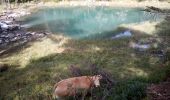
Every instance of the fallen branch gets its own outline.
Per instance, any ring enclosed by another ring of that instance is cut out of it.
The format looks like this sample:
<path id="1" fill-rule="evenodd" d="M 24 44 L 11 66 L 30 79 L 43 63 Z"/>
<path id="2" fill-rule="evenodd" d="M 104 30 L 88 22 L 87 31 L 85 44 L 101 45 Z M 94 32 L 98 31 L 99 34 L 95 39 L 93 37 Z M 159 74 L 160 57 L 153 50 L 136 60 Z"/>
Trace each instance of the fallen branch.
<path id="1" fill-rule="evenodd" d="M 157 13 L 166 15 L 170 15 L 170 10 L 157 8 L 157 7 L 150 6 L 146 6 L 146 9 L 142 10 L 144 11 L 152 13 Z"/>

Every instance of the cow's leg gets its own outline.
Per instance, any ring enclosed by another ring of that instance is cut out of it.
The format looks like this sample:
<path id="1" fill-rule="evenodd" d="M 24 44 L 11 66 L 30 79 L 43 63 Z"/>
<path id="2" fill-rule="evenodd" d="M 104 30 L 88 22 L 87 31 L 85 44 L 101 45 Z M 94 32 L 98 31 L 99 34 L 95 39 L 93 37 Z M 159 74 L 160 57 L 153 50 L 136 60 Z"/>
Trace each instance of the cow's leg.
<path id="1" fill-rule="evenodd" d="M 57 94 L 57 89 L 56 88 L 53 94 L 52 97 L 54 100 L 59 100 L 59 96 Z"/>
<path id="2" fill-rule="evenodd" d="M 59 96 L 55 95 L 53 95 L 53 99 L 56 100 L 60 100 Z"/>
<path id="3" fill-rule="evenodd" d="M 67 100 L 62 97 L 58 97 L 53 100 Z"/>
<path id="4" fill-rule="evenodd" d="M 93 96 L 92 87 L 90 90 L 91 94 L 90 92 L 91 98 Z"/>
<path id="5" fill-rule="evenodd" d="M 87 93 L 87 90 L 84 90 L 82 94 L 82 100 L 84 100 L 85 97 Z"/>

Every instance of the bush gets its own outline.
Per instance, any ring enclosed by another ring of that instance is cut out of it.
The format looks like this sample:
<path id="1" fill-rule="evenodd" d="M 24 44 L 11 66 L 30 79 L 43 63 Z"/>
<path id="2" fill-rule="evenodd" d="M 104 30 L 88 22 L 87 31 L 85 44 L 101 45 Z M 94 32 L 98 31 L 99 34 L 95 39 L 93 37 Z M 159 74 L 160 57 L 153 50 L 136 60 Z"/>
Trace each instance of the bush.
<path id="1" fill-rule="evenodd" d="M 140 100 L 146 96 L 146 90 L 145 92 L 146 88 L 146 83 L 142 83 L 137 81 L 130 81 L 128 82 L 122 82 L 116 86 L 115 91 L 115 95 L 113 99 L 116 100 Z"/>

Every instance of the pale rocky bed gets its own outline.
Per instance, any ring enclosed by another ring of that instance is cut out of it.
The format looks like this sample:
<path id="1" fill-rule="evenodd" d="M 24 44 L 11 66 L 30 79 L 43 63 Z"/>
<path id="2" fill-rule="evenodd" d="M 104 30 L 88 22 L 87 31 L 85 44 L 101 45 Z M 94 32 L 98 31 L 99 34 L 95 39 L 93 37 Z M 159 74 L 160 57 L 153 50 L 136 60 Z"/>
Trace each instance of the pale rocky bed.
<path id="1" fill-rule="evenodd" d="M 45 32 L 31 32 L 27 31 L 24 27 L 21 26 L 19 22 L 15 21 L 17 20 L 15 19 L 29 14 L 31 13 L 26 10 L 21 10 L 20 12 L 17 10 L 12 10 L 8 11 L 4 11 L 0 16 L 0 49 L 4 49 L 2 48 L 4 47 L 11 44 L 18 42 L 20 43 L 24 43 L 32 40 L 35 39 L 43 37 L 47 34 L 49 33 Z"/>

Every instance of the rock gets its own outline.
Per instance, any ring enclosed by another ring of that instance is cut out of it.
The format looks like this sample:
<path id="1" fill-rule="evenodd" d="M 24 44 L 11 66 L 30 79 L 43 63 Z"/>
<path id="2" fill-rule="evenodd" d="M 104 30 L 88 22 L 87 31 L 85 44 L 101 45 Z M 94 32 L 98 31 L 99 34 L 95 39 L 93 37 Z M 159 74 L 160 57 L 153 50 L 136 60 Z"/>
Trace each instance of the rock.
<path id="1" fill-rule="evenodd" d="M 35 35 L 38 37 L 43 37 L 45 35 L 41 33 L 40 33 Z"/>
<path id="2" fill-rule="evenodd" d="M 22 10 L 19 12 L 15 12 L 17 11 L 13 12 L 9 11 L 5 12 L 4 13 L 1 17 L 0 15 L 0 45 L 1 47 L 11 44 L 9 43 L 18 42 L 16 41 L 21 42 L 27 42 L 32 40 L 35 39 L 43 37 L 48 34 L 47 32 L 47 34 L 42 32 L 28 32 L 18 24 L 16 24 L 15 19 L 17 17 L 18 17 L 29 14 L 29 13 L 26 12 L 26 10 Z"/>
<path id="3" fill-rule="evenodd" d="M 20 29 L 20 26 L 17 24 L 12 24 L 14 25 L 10 25 L 10 30 L 15 30 Z"/>
<path id="4" fill-rule="evenodd" d="M 8 70 L 9 68 L 10 67 L 6 64 L 0 64 L 0 72 L 3 72 Z"/>
<path id="5" fill-rule="evenodd" d="M 19 11 L 20 16 L 22 16 L 30 14 L 30 13 L 25 11 L 21 11 L 20 13 Z"/>
<path id="6" fill-rule="evenodd" d="M 165 55 L 165 52 L 162 50 L 153 50 L 152 52 L 151 50 L 151 54 L 152 54 L 156 55 L 160 57 Z"/>
<path id="7" fill-rule="evenodd" d="M 15 35 L 10 33 L 9 35 L 8 33 L 8 36 L 10 39 L 15 37 Z"/>
<path id="8" fill-rule="evenodd" d="M 150 47 L 151 49 L 151 45 L 149 44 L 144 44 L 134 43 L 130 43 L 130 47 L 131 47 L 140 51 L 144 51 L 149 49 Z"/>
<path id="9" fill-rule="evenodd" d="M 0 44 L 4 43 L 3 42 L 1 38 L 0 40 Z"/>
<path id="10" fill-rule="evenodd" d="M 0 27 L 1 25 L 2 30 L 7 30 L 9 27 L 7 24 L 0 22 Z"/>
<path id="11" fill-rule="evenodd" d="M 1 35 L 0 36 L 2 38 L 6 37 L 7 36 L 3 34 Z"/>
<path id="12" fill-rule="evenodd" d="M 0 25 L 0 33 L 2 33 L 2 29 Z"/>
<path id="13" fill-rule="evenodd" d="M 125 31 L 116 35 L 116 36 L 111 37 L 111 39 L 114 39 L 124 37 L 131 37 L 132 36 L 132 32 L 131 34 L 130 30 L 126 30 L 128 31 Z"/>
<path id="14" fill-rule="evenodd" d="M 12 13 L 7 15 L 8 17 L 12 17 L 15 18 L 20 16 L 16 13 Z"/>
<path id="15" fill-rule="evenodd" d="M 13 21 L 7 20 L 2 22 L 7 24 L 8 24 L 8 25 L 13 23 Z"/>
<path id="16" fill-rule="evenodd" d="M 4 42 L 6 43 L 8 43 L 11 42 L 7 39 L 6 38 Z"/>
<path id="17" fill-rule="evenodd" d="M 8 25 L 8 24 L 4 22 L 0 22 L 0 25 L 2 29 L 2 31 L 5 30 L 12 30 L 19 29 L 20 26 L 17 24 L 12 24 Z"/>
<path id="18" fill-rule="evenodd" d="M 48 32 L 45 32 L 42 34 L 47 35 L 52 34 Z"/>
<path id="19" fill-rule="evenodd" d="M 15 41 L 19 38 L 15 37 L 10 40 L 10 41 L 14 42 Z"/>
<path id="20" fill-rule="evenodd" d="M 37 34 L 34 32 L 29 33 L 32 35 L 33 35 Z"/>

